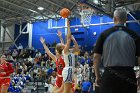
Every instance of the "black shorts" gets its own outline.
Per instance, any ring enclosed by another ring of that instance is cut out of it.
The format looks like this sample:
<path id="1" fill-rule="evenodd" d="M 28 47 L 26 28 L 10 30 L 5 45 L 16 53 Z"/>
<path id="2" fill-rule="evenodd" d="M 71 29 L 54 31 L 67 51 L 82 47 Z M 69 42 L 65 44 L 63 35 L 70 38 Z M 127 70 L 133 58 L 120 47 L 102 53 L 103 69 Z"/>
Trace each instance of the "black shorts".
<path id="1" fill-rule="evenodd" d="M 45 92 L 49 91 L 48 90 L 48 87 L 45 87 Z"/>
<path id="2" fill-rule="evenodd" d="M 82 91 L 82 93 L 90 93 L 87 91 Z"/>
<path id="3" fill-rule="evenodd" d="M 100 93 L 137 93 L 137 82 L 135 73 L 133 69 L 134 68 L 128 67 L 107 67 L 109 68 L 105 68 L 105 72 L 103 74 L 101 81 Z"/>

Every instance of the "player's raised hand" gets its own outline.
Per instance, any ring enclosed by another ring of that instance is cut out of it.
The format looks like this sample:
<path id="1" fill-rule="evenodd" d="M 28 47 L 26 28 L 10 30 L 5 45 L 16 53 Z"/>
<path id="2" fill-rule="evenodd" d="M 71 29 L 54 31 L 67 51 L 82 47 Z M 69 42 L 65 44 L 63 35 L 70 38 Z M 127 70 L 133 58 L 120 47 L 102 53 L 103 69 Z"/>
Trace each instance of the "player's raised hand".
<path id="1" fill-rule="evenodd" d="M 45 43 L 45 39 L 42 37 L 40 37 L 40 40 L 42 44 Z"/>
<path id="2" fill-rule="evenodd" d="M 71 36 L 71 40 L 75 40 L 74 36 L 72 34 Z"/>
<path id="3" fill-rule="evenodd" d="M 60 37 L 62 37 L 62 34 L 60 30 L 59 29 L 57 35 Z"/>

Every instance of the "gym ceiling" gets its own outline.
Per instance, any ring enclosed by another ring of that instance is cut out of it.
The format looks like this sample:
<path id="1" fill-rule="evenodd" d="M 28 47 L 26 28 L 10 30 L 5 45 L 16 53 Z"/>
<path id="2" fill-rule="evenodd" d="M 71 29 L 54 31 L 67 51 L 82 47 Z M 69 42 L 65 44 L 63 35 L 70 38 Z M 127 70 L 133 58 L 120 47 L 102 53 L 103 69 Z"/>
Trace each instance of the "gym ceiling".
<path id="1" fill-rule="evenodd" d="M 60 9 L 65 8 L 63 7 L 69 8 L 72 12 L 72 17 L 77 16 L 77 17 L 81 16 L 79 14 L 78 7 L 80 3 L 80 0 L 0 0 L 0 19 L 4 20 L 6 24 L 17 23 L 31 21 L 35 21 L 39 20 L 44 21 L 50 19 L 54 19 L 58 20 L 60 18 L 59 13 Z M 124 7 L 128 10 L 132 12 L 140 10 L 140 0 L 87 0 L 85 1 L 91 4 L 96 7 L 101 7 L 99 8 L 105 10 L 105 13 L 112 14 L 114 9 L 118 7 Z M 97 14 L 101 13 L 103 13 L 99 11 L 101 10 L 95 9 Z"/>

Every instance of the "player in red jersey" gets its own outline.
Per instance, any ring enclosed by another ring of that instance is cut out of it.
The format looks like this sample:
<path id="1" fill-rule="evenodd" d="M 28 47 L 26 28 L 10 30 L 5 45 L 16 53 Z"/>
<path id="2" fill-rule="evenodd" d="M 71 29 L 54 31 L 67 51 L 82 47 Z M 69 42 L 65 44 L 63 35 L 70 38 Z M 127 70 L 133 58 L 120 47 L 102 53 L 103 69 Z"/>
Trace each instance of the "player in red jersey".
<path id="1" fill-rule="evenodd" d="M 63 80 L 62 73 L 63 69 L 65 66 L 64 60 L 63 59 L 61 55 L 62 53 L 58 51 L 56 51 L 56 55 L 54 55 L 54 54 L 50 52 L 49 48 L 47 47 L 45 43 L 45 39 L 42 37 L 40 37 L 40 40 L 43 45 L 44 48 L 46 53 L 53 59 L 53 61 L 57 62 L 56 63 L 57 73 L 57 77 L 54 88 L 53 89 L 53 93 L 63 93 L 60 91 L 63 91 L 62 88 L 59 87 L 63 87 L 62 84 Z M 59 30 L 58 35 L 60 38 L 60 40 L 63 44 L 63 40 L 61 36 L 62 34 L 60 32 Z M 58 91 L 60 92 L 57 92 Z"/>
<path id="2" fill-rule="evenodd" d="M 57 73 L 57 79 L 55 85 L 55 86 L 60 87 L 61 87 L 63 79 L 62 75 L 62 71 L 65 66 L 64 61 L 61 56 L 57 59 L 56 63 Z"/>
<path id="3" fill-rule="evenodd" d="M 0 61 L 0 93 L 7 93 L 8 88 L 10 84 L 10 73 L 11 75 L 14 71 L 14 70 L 11 63 L 10 63 L 5 60 L 6 56 L 4 55 L 2 55 Z"/>

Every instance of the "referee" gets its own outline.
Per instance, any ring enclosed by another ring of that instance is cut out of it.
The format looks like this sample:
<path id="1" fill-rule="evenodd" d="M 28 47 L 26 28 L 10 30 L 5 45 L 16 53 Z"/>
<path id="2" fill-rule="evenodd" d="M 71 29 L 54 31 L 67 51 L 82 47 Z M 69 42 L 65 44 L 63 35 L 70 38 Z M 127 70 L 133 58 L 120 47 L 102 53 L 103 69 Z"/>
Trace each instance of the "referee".
<path id="1" fill-rule="evenodd" d="M 126 23 L 127 17 L 127 13 L 124 9 L 120 8 L 119 8 L 114 11 L 114 20 L 115 26 L 111 28 L 104 31 L 99 37 L 96 43 L 94 50 L 94 63 L 96 79 L 96 85 L 98 85 L 100 86 L 99 91 L 101 93 L 137 93 L 137 83 L 136 76 L 134 72 L 133 68 L 135 65 L 135 61 L 136 55 L 138 58 L 138 62 L 140 66 L 140 37 L 133 31 L 124 26 L 124 23 Z M 99 67 L 101 60 L 102 57 L 102 60 L 104 68 L 104 72 L 101 78 L 101 75 L 100 77 Z"/>

